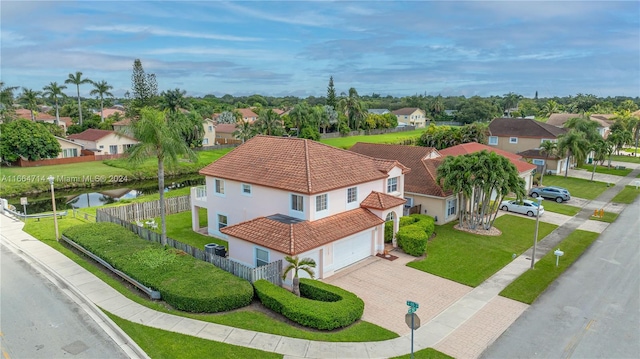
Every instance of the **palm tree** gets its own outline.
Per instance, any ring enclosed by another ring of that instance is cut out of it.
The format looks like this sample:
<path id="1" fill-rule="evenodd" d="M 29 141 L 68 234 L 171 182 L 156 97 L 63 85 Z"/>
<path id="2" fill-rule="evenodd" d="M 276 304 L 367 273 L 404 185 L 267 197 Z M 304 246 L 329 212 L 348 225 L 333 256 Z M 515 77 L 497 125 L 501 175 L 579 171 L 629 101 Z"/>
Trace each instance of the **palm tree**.
<path id="1" fill-rule="evenodd" d="M 579 117 L 575 117 L 568 120 L 564 125 L 564 127 L 582 132 L 585 134 L 585 138 L 590 142 L 593 142 L 602 137 L 598 132 L 598 123 L 590 119 L 590 113 L 585 113 Z"/>
<path id="2" fill-rule="evenodd" d="M 279 135 L 282 131 L 282 122 L 279 116 L 271 109 L 264 109 L 260 111 L 258 119 L 256 123 L 259 128 L 261 133 L 271 136 L 272 135 Z"/>
<path id="3" fill-rule="evenodd" d="M 298 274 L 300 270 L 304 271 L 312 278 L 314 277 L 314 273 L 313 268 L 315 268 L 316 264 L 314 260 L 310 258 L 306 258 L 300 259 L 296 256 L 297 257 L 286 256 L 285 259 L 289 264 L 284 270 L 282 278 L 285 279 L 290 271 L 294 272 L 293 278 L 292 291 L 296 296 L 300 296 L 299 282 L 299 278 Z"/>
<path id="4" fill-rule="evenodd" d="M 167 242 L 166 231 L 165 204 L 164 199 L 164 177 L 165 173 L 164 168 L 166 162 L 169 166 L 177 163 L 180 156 L 187 156 L 190 161 L 195 162 L 197 158 L 196 154 L 189 148 L 182 138 L 177 126 L 170 125 L 165 112 L 146 107 L 141 110 L 141 116 L 137 121 L 133 121 L 130 128 L 132 136 L 141 142 L 133 146 L 130 152 L 129 159 L 132 163 L 138 164 L 151 157 L 156 157 L 158 165 L 158 186 L 160 198 L 161 228 L 161 244 L 165 246 Z"/>
<path id="5" fill-rule="evenodd" d="M 0 119 L 7 123 L 7 117 L 6 119 L 7 114 L 13 110 L 14 92 L 18 87 L 17 86 L 5 87 L 4 82 L 0 81 Z"/>
<path id="6" fill-rule="evenodd" d="M 350 88 L 348 97 L 342 98 L 339 103 L 339 107 L 341 111 L 346 112 L 348 119 L 349 127 L 353 130 L 359 130 L 361 121 L 364 119 L 366 111 L 364 109 L 363 105 L 355 88 Z"/>
<path id="7" fill-rule="evenodd" d="M 243 144 L 247 140 L 251 138 L 255 135 L 255 130 L 252 124 L 247 121 L 241 119 L 236 122 L 236 129 L 233 133 L 234 137 L 241 140 Z"/>
<path id="8" fill-rule="evenodd" d="M 543 106 L 541 110 L 541 114 L 545 117 L 549 118 L 552 114 L 560 112 L 559 106 L 558 103 L 553 100 L 548 100 Z"/>
<path id="9" fill-rule="evenodd" d="M 541 174 L 540 183 L 539 185 L 542 186 L 543 184 L 543 178 L 546 171 L 547 165 L 547 164 L 549 157 L 554 156 L 557 154 L 558 146 L 556 142 L 550 141 L 545 141 L 541 144 L 540 148 L 540 152 L 545 154 L 545 163 L 543 167 L 543 170 Z"/>
<path id="10" fill-rule="evenodd" d="M 574 157 L 577 163 L 582 163 L 586 155 L 586 151 L 589 145 L 585 133 L 574 129 L 573 129 L 565 134 L 560 136 L 558 146 L 559 152 L 567 155 L 567 161 L 565 171 L 565 179 L 568 175 L 569 163 L 572 157 Z"/>
<path id="11" fill-rule="evenodd" d="M 445 109 L 444 107 L 444 103 L 441 95 L 436 96 L 431 102 L 430 107 L 431 112 L 436 116 L 437 116 L 442 113 Z"/>
<path id="12" fill-rule="evenodd" d="M 619 156 L 620 149 L 624 147 L 624 145 L 629 143 L 633 140 L 631 132 L 623 129 L 619 129 L 614 131 L 608 135 L 607 140 L 612 143 L 615 147 L 616 152 Z"/>
<path id="13" fill-rule="evenodd" d="M 38 99 L 42 92 L 31 90 L 32 89 L 23 88 L 23 92 L 20 97 L 21 102 L 24 104 L 25 108 L 30 110 L 31 116 L 31 120 L 35 122 L 35 116 L 34 111 L 37 111 Z"/>
<path id="14" fill-rule="evenodd" d="M 63 85 L 58 86 L 57 82 L 52 82 L 43 88 L 43 95 L 48 97 L 54 101 L 56 110 L 56 120 L 55 124 L 59 126 L 59 106 L 58 97 L 66 97 L 66 95 L 61 91 L 67 88 Z"/>
<path id="15" fill-rule="evenodd" d="M 101 122 L 104 122 L 104 115 L 103 111 L 104 103 L 104 96 L 113 96 L 113 94 L 108 91 L 114 88 L 105 81 L 103 80 L 99 82 L 92 82 L 94 89 L 90 93 L 90 95 L 98 95 L 100 99 L 101 111 Z"/>
<path id="16" fill-rule="evenodd" d="M 603 161 L 608 151 L 608 145 L 604 139 L 601 138 L 596 141 L 590 144 L 589 151 L 592 151 L 594 155 L 593 160 L 593 166 L 591 180 L 589 181 L 593 182 L 594 176 L 598 161 Z"/>
<path id="17" fill-rule="evenodd" d="M 178 112 L 181 108 L 186 109 L 189 105 L 189 104 L 185 97 L 187 91 L 176 88 L 177 89 L 164 91 L 161 94 L 161 108 L 164 110 L 169 110 L 169 112 L 173 114 Z"/>
<path id="18" fill-rule="evenodd" d="M 87 78 L 82 78 L 83 72 L 78 71 L 74 74 L 69 74 L 68 79 L 64 81 L 67 84 L 75 84 L 77 88 L 77 95 L 79 115 L 79 125 L 82 126 L 83 122 L 82 109 L 81 104 L 81 100 L 79 90 L 80 85 L 93 82 Z"/>

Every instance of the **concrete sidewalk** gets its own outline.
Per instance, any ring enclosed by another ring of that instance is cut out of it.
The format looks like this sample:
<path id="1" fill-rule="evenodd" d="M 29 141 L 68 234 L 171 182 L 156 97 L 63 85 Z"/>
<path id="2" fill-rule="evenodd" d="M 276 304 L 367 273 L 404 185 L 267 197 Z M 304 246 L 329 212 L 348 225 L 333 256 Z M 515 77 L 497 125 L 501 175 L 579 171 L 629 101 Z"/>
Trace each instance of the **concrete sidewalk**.
<path id="1" fill-rule="evenodd" d="M 348 343 L 320 342 L 292 338 L 240 329 L 191 319 L 151 310 L 130 300 L 66 257 L 45 244 L 22 231 L 24 223 L 0 214 L 1 243 L 28 258 L 30 262 L 48 273 L 56 285 L 81 299 L 97 322 L 103 323 L 112 336 L 132 358 L 146 357 L 143 351 L 97 308 L 98 306 L 124 319 L 151 327 L 231 344 L 283 354 L 287 358 L 382 358 L 402 355 L 410 353 L 410 334 L 395 339 L 379 342 Z M 414 350 L 431 347 L 460 359 L 477 357 L 529 306 L 499 297 L 498 293 L 512 281 L 530 268 L 531 249 L 510 263 L 479 286 L 469 292 L 415 331 Z M 595 208 L 604 208 L 627 182 L 627 178 L 634 178 L 640 171 L 636 169 L 628 176 L 620 179 L 616 184 L 590 203 L 576 216 L 566 221 L 538 244 L 537 261 L 574 230 L 584 225 Z M 495 313 L 507 310 L 517 314 L 497 322 Z"/>

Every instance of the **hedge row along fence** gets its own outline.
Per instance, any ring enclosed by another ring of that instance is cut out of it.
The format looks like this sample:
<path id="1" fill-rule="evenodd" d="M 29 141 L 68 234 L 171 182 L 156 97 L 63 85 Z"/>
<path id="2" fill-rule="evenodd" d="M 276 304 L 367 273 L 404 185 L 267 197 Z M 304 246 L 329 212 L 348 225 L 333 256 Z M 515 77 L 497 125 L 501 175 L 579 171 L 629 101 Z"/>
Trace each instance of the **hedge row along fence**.
<path id="1" fill-rule="evenodd" d="M 400 228 L 396 236 L 398 246 L 406 253 L 417 257 L 426 253 L 427 246 L 427 242 L 434 232 L 435 228 L 435 223 L 433 218 L 429 216 L 420 214 L 411 214 L 413 215 L 402 217 L 400 219 Z"/>
<path id="2" fill-rule="evenodd" d="M 159 291 L 166 302 L 179 310 L 198 313 L 203 312 L 210 313 L 227 311 L 249 305 L 253 297 L 253 289 L 250 283 L 203 261 L 198 260 L 182 251 L 143 240 L 133 233 L 111 222 L 85 224 L 65 229 L 64 235 L 119 270 L 125 273 L 144 285 Z"/>
<path id="3" fill-rule="evenodd" d="M 265 280 L 255 281 L 254 286 L 257 295 L 264 306 L 283 315 L 289 319 L 303 326 L 323 330 L 330 330 L 348 326 L 361 318 L 364 310 L 364 302 L 354 294 L 338 287 L 314 280 L 301 277 L 300 282 L 301 298 L 281 287 L 275 285 Z"/>

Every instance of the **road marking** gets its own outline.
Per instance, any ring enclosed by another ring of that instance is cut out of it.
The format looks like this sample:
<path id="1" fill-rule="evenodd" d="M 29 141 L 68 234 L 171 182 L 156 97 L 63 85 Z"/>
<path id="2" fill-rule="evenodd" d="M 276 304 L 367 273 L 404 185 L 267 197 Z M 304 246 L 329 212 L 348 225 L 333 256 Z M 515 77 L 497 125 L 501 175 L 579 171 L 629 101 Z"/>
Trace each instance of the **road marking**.
<path id="1" fill-rule="evenodd" d="M 575 350 L 580 341 L 581 341 L 589 330 L 591 326 L 595 321 L 595 319 L 590 319 L 587 323 L 585 327 L 581 332 L 571 338 L 573 339 L 566 345 L 564 353 L 563 358 L 570 358 Z"/>

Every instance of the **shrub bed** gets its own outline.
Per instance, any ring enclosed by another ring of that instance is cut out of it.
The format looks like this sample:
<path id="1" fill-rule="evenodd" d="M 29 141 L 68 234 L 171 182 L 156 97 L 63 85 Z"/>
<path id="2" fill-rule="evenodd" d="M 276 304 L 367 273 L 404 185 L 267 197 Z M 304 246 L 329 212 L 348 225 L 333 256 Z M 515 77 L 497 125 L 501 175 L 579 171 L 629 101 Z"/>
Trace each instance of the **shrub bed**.
<path id="1" fill-rule="evenodd" d="M 413 214 L 408 217 L 413 219 L 415 221 L 405 220 L 402 219 L 407 217 L 401 217 L 400 228 L 397 234 L 397 242 L 399 247 L 406 253 L 415 256 L 420 256 L 426 253 L 427 242 L 435 230 L 435 226 L 434 219 L 430 216 L 419 214 Z"/>
<path id="2" fill-rule="evenodd" d="M 391 243 L 393 239 L 393 221 L 389 221 L 385 223 L 385 243 Z M 404 216 L 399 218 L 399 227 L 401 228 L 417 221 L 417 217 L 408 216 Z"/>
<path id="3" fill-rule="evenodd" d="M 204 312 L 211 313 L 231 310 L 249 305 L 253 297 L 253 290 L 250 283 L 218 268 L 209 263 L 194 258 L 184 252 L 144 240 L 122 227 L 112 223 L 90 223 L 69 228 L 64 231 L 64 235 L 109 263 L 115 268 L 127 274 L 143 284 L 160 292 L 165 302 L 180 310 L 191 312 Z"/>
<path id="4" fill-rule="evenodd" d="M 301 297 L 298 297 L 291 292 L 281 287 L 275 285 L 265 280 L 259 280 L 254 283 L 256 293 L 261 302 L 268 308 L 283 315 L 289 319 L 301 325 L 312 328 L 324 330 L 331 330 L 347 326 L 361 318 L 364 308 L 364 302 L 354 294 L 338 287 L 314 280 L 301 278 L 300 285 Z"/>

